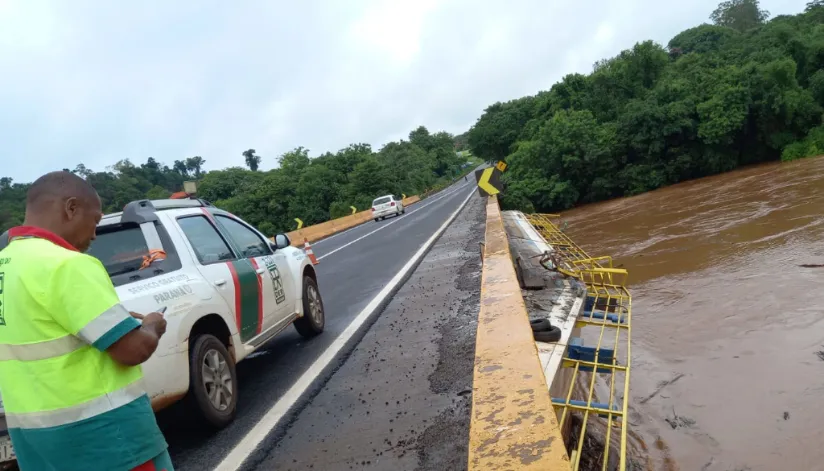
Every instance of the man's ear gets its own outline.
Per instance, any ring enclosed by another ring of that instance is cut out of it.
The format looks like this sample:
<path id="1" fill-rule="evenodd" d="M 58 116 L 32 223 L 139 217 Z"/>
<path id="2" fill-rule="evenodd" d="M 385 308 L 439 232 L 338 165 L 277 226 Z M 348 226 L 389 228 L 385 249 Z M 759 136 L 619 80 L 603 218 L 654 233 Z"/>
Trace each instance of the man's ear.
<path id="1" fill-rule="evenodd" d="M 64 204 L 64 211 L 67 219 L 72 220 L 75 216 L 77 214 L 79 203 L 78 199 L 75 197 L 69 197 Z"/>

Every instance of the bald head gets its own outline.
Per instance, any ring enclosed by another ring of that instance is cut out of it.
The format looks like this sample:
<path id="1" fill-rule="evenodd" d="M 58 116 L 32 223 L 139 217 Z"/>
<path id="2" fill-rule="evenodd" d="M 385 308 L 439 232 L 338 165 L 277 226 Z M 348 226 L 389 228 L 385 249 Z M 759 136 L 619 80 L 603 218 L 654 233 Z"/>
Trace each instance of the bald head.
<path id="1" fill-rule="evenodd" d="M 102 216 L 100 199 L 97 193 L 89 183 L 77 175 L 64 171 L 58 171 L 46 174 L 36 180 L 27 192 L 26 207 L 26 225 L 39 227 L 57 234 L 81 251 L 85 251 L 94 238 L 96 226 Z"/>
<path id="2" fill-rule="evenodd" d="M 37 179 L 28 190 L 26 202 L 27 211 L 35 209 L 40 206 L 47 206 L 53 201 L 57 199 L 66 199 L 72 197 L 93 200 L 99 198 L 93 187 L 89 183 L 79 176 L 69 172 L 63 171 L 55 171 L 44 175 Z"/>

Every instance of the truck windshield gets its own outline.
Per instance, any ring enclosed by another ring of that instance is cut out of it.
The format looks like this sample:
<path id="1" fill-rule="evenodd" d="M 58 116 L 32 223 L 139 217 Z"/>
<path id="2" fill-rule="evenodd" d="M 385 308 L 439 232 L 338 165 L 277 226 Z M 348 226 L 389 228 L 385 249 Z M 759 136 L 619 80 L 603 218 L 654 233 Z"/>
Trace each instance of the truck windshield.
<path id="1" fill-rule="evenodd" d="M 150 252 L 144 236 L 139 226 L 135 224 L 125 224 L 111 227 L 104 226 L 98 228 L 96 238 L 91 244 L 88 254 L 98 258 L 106 269 L 110 277 L 125 273 L 139 270 L 144 256 Z"/>

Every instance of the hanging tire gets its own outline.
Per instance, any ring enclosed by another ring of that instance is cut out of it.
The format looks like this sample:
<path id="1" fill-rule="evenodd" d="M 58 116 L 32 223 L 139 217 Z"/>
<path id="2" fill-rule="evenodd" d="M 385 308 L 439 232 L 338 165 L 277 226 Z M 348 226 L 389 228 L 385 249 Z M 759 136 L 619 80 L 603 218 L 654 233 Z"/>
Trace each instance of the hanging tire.
<path id="1" fill-rule="evenodd" d="M 325 325 L 325 313 L 322 300 L 318 286 L 315 280 L 308 276 L 304 276 L 303 283 L 303 316 L 297 319 L 294 323 L 296 329 L 300 335 L 306 338 L 311 338 L 316 336 L 323 332 Z"/>
<path id="2" fill-rule="evenodd" d="M 212 335 L 208 334 L 202 334 L 195 339 L 190 348 L 190 387 L 187 399 L 206 424 L 216 429 L 222 429 L 232 422 L 236 414 L 238 393 L 236 368 L 234 361 L 222 342 Z"/>

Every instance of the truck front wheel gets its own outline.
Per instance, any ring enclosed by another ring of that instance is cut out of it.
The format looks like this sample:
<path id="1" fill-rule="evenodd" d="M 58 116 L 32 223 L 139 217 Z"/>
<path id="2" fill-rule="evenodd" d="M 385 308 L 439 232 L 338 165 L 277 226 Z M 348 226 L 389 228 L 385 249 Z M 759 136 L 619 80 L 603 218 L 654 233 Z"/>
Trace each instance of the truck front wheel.
<path id="1" fill-rule="evenodd" d="M 223 428 L 233 421 L 236 414 L 238 391 L 235 364 L 222 342 L 212 335 L 208 334 L 203 334 L 195 338 L 190 349 L 190 383 L 189 400 L 192 405 L 207 424 L 217 429 Z"/>
<path id="2" fill-rule="evenodd" d="M 323 332 L 325 324 L 325 315 L 323 303 L 317 283 L 309 276 L 304 276 L 303 287 L 303 316 L 297 319 L 294 324 L 299 334 L 306 338 L 311 338 Z"/>

